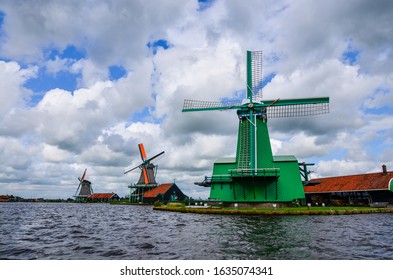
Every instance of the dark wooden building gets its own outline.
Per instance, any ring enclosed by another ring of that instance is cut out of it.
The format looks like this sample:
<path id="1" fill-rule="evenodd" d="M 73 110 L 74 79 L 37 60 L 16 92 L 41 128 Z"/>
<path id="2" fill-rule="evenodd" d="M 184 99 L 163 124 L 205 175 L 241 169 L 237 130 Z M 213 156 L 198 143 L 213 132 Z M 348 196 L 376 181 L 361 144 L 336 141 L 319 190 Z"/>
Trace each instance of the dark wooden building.
<path id="1" fill-rule="evenodd" d="M 87 197 L 87 201 L 90 202 L 105 202 L 116 201 L 120 199 L 120 198 L 117 194 L 112 192 L 113 193 L 97 193 L 91 194 Z"/>
<path id="2" fill-rule="evenodd" d="M 154 202 L 159 201 L 163 202 L 182 201 L 186 200 L 188 197 L 184 194 L 183 193 L 175 183 L 169 183 L 167 184 L 162 184 L 144 193 L 143 199 L 143 203 L 153 204 Z"/>
<path id="3" fill-rule="evenodd" d="M 313 179 L 309 181 L 304 187 L 307 202 L 315 204 L 318 203 L 324 203 L 327 205 L 373 205 L 380 203 L 381 205 L 388 204 L 393 204 L 393 171 L 387 171 L 385 164 L 382 167 L 382 172 L 333 177 Z"/>

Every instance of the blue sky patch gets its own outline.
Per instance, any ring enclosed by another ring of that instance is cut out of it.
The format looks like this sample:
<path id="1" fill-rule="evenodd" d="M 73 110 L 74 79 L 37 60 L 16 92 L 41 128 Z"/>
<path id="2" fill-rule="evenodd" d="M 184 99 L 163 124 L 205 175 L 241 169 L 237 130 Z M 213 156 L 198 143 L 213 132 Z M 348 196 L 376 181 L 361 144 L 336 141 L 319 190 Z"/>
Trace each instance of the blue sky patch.
<path id="1" fill-rule="evenodd" d="M 351 43 L 350 42 L 346 50 L 342 53 L 341 57 L 341 61 L 346 64 L 349 65 L 354 65 L 358 63 L 359 56 L 361 52 L 359 49 L 354 49 L 351 45 Z"/>
<path id="2" fill-rule="evenodd" d="M 277 74 L 273 72 L 271 73 L 270 73 L 262 79 L 262 80 L 259 85 L 253 86 L 253 89 L 254 93 L 255 93 L 264 88 L 267 84 L 271 82 L 272 80 L 276 75 Z"/>
<path id="3" fill-rule="evenodd" d="M 81 49 L 75 48 L 77 47 L 73 45 L 69 45 L 66 49 L 65 48 L 60 56 L 62 58 L 69 58 L 73 59 L 78 60 L 85 58 L 86 58 L 86 51 Z"/>
<path id="4" fill-rule="evenodd" d="M 376 134 L 374 139 L 373 140 L 366 143 L 365 144 L 365 148 L 368 152 L 369 154 L 373 156 L 377 156 L 381 154 L 385 150 L 386 146 L 384 143 L 386 139 L 386 133 L 383 131 L 381 131 Z"/>
<path id="5" fill-rule="evenodd" d="M 0 10 L 0 29 L 1 29 L 4 22 L 5 14 L 5 13 Z"/>
<path id="6" fill-rule="evenodd" d="M 338 149 L 333 151 L 324 156 L 318 157 L 312 157 L 300 159 L 299 160 L 298 158 L 299 162 L 305 161 L 307 163 L 317 163 L 322 160 L 325 161 L 342 160 L 348 157 L 348 150 L 346 149 L 340 148 Z M 310 170 L 314 169 L 312 166 Z M 318 168 L 314 167 L 316 169 Z"/>
<path id="7" fill-rule="evenodd" d="M 82 49 L 78 49 L 76 46 L 72 45 L 68 45 L 64 50 L 60 52 L 58 49 L 50 48 L 44 51 L 46 53 L 46 57 L 50 60 L 53 60 L 57 58 L 55 57 L 59 57 L 63 59 L 68 59 L 79 60 L 85 58 L 86 58 L 86 51 Z"/>
<path id="8" fill-rule="evenodd" d="M 198 2 L 199 6 L 198 11 L 203 11 L 211 7 L 215 1 L 216 0 L 198 0 Z"/>
<path id="9" fill-rule="evenodd" d="M 363 114 L 372 115 L 390 115 L 392 112 L 392 105 L 388 104 L 385 105 L 385 106 L 377 108 L 368 108 L 361 110 L 365 113 Z"/>
<path id="10" fill-rule="evenodd" d="M 37 74 L 37 77 L 27 80 L 24 85 L 27 88 L 33 91 L 32 97 L 29 103 L 29 106 L 34 106 L 42 99 L 46 92 L 53 89 L 57 88 L 72 92 L 76 90 L 78 85 L 78 81 L 81 77 L 81 73 L 73 73 L 69 71 L 65 70 L 61 70 L 55 73 L 48 72 L 45 66 L 41 66 Z M 84 49 L 79 49 L 73 45 L 68 45 L 64 50 L 60 51 L 54 48 L 49 48 L 43 51 L 48 62 L 49 61 L 53 61 L 57 59 L 68 59 L 70 64 L 74 61 L 86 58 L 86 53 Z"/>
<path id="11" fill-rule="evenodd" d="M 240 100 L 243 100 L 247 98 L 246 89 L 244 88 L 245 89 L 238 90 L 234 92 L 233 97 L 223 98 L 218 101 L 224 102 Z M 258 86 L 254 87 L 254 90 L 258 90 L 262 88 L 263 89 L 266 85 L 272 81 L 272 80 L 276 75 L 275 71 L 274 73 L 273 71 L 272 73 L 270 73 L 264 78 Z"/>
<path id="12" fill-rule="evenodd" d="M 153 42 L 150 42 L 147 44 L 148 48 L 152 50 L 154 56 L 157 52 L 158 48 L 160 48 L 167 49 L 171 47 L 171 45 L 167 40 L 163 39 L 160 39 Z"/>
<path id="13" fill-rule="evenodd" d="M 4 20 L 5 16 L 5 12 L 4 14 L 1 10 L 0 13 L 0 38 L 4 39 L 5 35 L 5 33 L 3 29 Z"/>
<path id="14" fill-rule="evenodd" d="M 109 79 L 113 81 L 113 80 L 117 80 L 125 76 L 126 76 L 127 73 L 124 67 L 116 65 L 113 65 L 108 68 L 109 74 Z"/>
<path id="15" fill-rule="evenodd" d="M 393 104 L 392 104 L 388 102 L 381 102 L 381 100 L 385 99 L 389 99 L 389 95 L 391 95 L 392 94 L 389 88 L 383 87 L 378 87 L 374 92 L 373 96 L 363 104 L 362 109 L 362 110 L 365 114 L 378 115 L 387 115 L 391 114 L 392 110 Z M 378 99 L 380 101 L 375 104 L 372 104 L 372 103 L 374 99 Z M 367 104 L 369 102 L 373 105 Z"/>
<path id="16" fill-rule="evenodd" d="M 277 75 L 275 74 L 277 73 L 273 72 L 265 76 L 262 82 L 262 87 L 264 87 L 273 80 L 273 78 Z"/>
<path id="17" fill-rule="evenodd" d="M 61 71 L 55 74 L 48 74 L 42 67 L 38 72 L 38 76 L 35 78 L 27 80 L 24 85 L 27 88 L 33 91 L 33 95 L 29 103 L 30 106 L 35 106 L 43 97 L 47 91 L 57 88 L 65 90 L 72 92 L 77 89 L 78 78 L 80 78 L 82 74 L 76 74 L 66 71 Z"/>
<path id="18" fill-rule="evenodd" d="M 132 114 L 130 119 L 134 122 L 138 122 L 138 121 L 142 122 L 146 121 L 146 119 L 150 117 L 150 107 L 144 107 L 143 109 Z"/>
<path id="19" fill-rule="evenodd" d="M 147 106 L 142 109 L 131 114 L 128 120 L 128 123 L 139 122 L 159 123 L 162 122 L 162 119 L 154 119 L 151 113 L 154 109 L 154 107 L 152 106 Z"/>

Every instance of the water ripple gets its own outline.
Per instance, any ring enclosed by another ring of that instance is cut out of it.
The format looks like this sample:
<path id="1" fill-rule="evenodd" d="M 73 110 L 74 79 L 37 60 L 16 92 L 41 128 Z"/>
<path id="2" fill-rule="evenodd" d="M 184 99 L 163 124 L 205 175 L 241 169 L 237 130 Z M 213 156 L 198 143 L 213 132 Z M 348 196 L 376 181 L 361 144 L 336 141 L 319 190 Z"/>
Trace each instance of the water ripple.
<path id="1" fill-rule="evenodd" d="M 0 203 L 0 259 L 133 259 L 137 260 L 152 259 L 280 259 L 393 259 L 393 220 L 391 214 L 351 215 L 345 216 L 250 216 L 252 217 L 201 215 L 154 211 L 151 207 L 98 204 L 30 203 Z"/>

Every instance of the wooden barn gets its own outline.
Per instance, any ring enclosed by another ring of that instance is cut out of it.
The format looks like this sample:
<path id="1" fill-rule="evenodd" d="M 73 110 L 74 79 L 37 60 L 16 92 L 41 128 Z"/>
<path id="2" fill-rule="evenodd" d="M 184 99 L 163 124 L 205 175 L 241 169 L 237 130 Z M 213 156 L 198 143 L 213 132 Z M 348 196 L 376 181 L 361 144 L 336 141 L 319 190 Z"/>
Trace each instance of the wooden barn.
<path id="1" fill-rule="evenodd" d="M 183 201 L 188 198 L 187 196 L 183 194 L 183 193 L 175 183 L 168 183 L 166 184 L 161 184 L 156 187 L 155 188 L 145 192 L 143 198 L 143 203 L 152 204 L 157 201 L 166 202 L 179 201 Z"/>
<path id="2" fill-rule="evenodd" d="M 97 193 L 91 194 L 87 197 L 87 201 L 90 202 L 105 202 L 116 201 L 120 199 L 120 198 L 117 194 L 112 192 L 113 193 Z"/>
<path id="3" fill-rule="evenodd" d="M 386 165 L 382 165 L 382 172 L 333 177 L 313 179 L 309 181 L 304 187 L 307 202 L 314 204 L 312 205 L 325 203 L 327 205 L 393 205 L 393 171 L 387 171 Z"/>

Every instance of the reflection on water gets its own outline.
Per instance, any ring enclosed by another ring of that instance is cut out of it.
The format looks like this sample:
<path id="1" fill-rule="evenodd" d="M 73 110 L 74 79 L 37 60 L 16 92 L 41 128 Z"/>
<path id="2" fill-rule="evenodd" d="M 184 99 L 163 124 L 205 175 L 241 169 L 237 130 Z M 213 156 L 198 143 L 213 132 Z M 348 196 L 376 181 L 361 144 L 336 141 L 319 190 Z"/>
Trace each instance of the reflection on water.
<path id="1" fill-rule="evenodd" d="M 393 259 L 393 214 L 346 215 L 332 216 L 233 216 L 206 215 L 153 211 L 150 206 L 139 206 L 95 204 L 33 203 L 0 203 L 0 259 L 114 259 L 118 260 L 133 259 L 351 259 Z"/>

